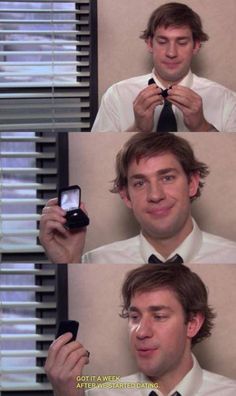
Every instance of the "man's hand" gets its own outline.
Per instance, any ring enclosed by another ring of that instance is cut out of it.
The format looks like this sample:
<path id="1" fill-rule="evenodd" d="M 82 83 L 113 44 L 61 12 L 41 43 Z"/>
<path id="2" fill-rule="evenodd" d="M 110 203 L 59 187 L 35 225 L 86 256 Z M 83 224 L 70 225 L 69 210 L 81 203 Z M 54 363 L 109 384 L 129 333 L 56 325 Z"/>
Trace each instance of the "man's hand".
<path id="1" fill-rule="evenodd" d="M 133 107 L 135 119 L 135 125 L 134 130 L 137 130 L 141 132 L 152 132 L 154 123 L 154 113 L 156 106 L 163 104 L 163 99 L 161 95 L 160 96 L 161 90 L 155 83 L 149 86 L 140 92 L 133 103 Z"/>
<path id="2" fill-rule="evenodd" d="M 72 337 L 72 333 L 66 333 L 59 337 L 51 344 L 45 366 L 45 371 L 53 387 L 54 393 L 55 396 L 84 396 L 84 389 L 76 389 L 77 382 L 76 380 L 77 376 L 81 376 L 84 365 L 89 363 L 88 351 L 77 341 L 68 342 Z"/>
<path id="3" fill-rule="evenodd" d="M 42 212 L 40 223 L 40 231 L 39 238 L 42 245 L 43 246 L 48 257 L 52 262 L 57 264 L 64 263 L 77 263 L 81 262 L 81 258 L 85 242 L 86 228 L 82 228 L 78 230 L 68 230 L 63 226 L 66 222 L 65 216 L 66 212 L 62 208 L 58 206 L 58 200 L 56 198 L 48 201 Z M 81 204 L 81 209 L 85 211 L 85 206 Z"/>
<path id="4" fill-rule="evenodd" d="M 189 130 L 193 132 L 207 132 L 215 128 L 209 123 L 208 123 L 204 116 L 203 110 L 202 99 L 198 94 L 189 88 L 178 85 L 173 85 L 171 89 L 168 90 L 168 101 L 169 101 L 178 108 L 180 109 L 183 114 L 184 123 Z"/>

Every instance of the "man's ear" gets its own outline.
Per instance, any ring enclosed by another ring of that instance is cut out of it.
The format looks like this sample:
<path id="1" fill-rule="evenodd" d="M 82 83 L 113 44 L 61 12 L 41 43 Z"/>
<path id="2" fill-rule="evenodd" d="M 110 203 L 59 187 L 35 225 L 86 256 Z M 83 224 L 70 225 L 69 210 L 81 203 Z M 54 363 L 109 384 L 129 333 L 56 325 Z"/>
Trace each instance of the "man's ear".
<path id="1" fill-rule="evenodd" d="M 198 332 L 201 328 L 204 322 L 205 318 L 203 314 L 199 312 L 197 313 L 192 315 L 192 316 L 188 322 L 187 325 L 187 336 L 192 339 Z"/>
<path id="2" fill-rule="evenodd" d="M 149 52 L 152 53 L 153 53 L 153 39 L 150 37 L 145 40 L 145 41 Z"/>
<path id="3" fill-rule="evenodd" d="M 197 55 L 197 54 L 199 51 L 201 47 L 201 42 L 199 40 L 195 40 L 194 42 L 193 55 Z"/>
<path id="4" fill-rule="evenodd" d="M 197 192 L 199 185 L 200 180 L 200 176 L 198 172 L 194 172 L 189 178 L 189 196 L 190 198 L 195 196 Z"/>
<path id="5" fill-rule="evenodd" d="M 119 189 L 119 194 L 121 198 L 127 207 L 131 209 L 132 207 L 131 201 L 129 195 L 127 187 L 123 187 L 120 191 Z"/>

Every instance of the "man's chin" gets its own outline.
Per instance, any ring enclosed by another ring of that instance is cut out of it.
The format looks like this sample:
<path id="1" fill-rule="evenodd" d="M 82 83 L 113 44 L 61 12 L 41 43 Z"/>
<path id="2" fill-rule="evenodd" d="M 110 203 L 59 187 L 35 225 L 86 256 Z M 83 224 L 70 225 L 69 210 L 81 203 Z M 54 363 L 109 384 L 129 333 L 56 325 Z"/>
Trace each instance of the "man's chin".
<path id="1" fill-rule="evenodd" d="M 158 74 L 162 80 L 163 81 L 167 82 L 171 85 L 172 84 L 178 84 L 181 80 L 182 82 L 183 78 L 187 75 L 187 73 L 179 70 L 176 69 L 178 68 L 171 68 L 173 69 L 169 69 L 168 72 L 166 72 Z"/>
<path id="2" fill-rule="evenodd" d="M 150 363 L 150 366 L 147 362 L 147 364 L 143 364 L 138 365 L 138 368 L 140 372 L 141 372 L 147 377 L 151 380 L 154 379 L 158 378 L 156 365 L 154 368 Z"/>
<path id="3" fill-rule="evenodd" d="M 162 227 L 155 227 L 155 226 L 146 231 L 148 232 L 143 232 L 144 236 L 148 239 L 149 236 L 151 239 L 160 240 L 165 240 L 173 238 L 176 234 L 176 230 L 170 225 L 164 225 L 163 223 Z"/>

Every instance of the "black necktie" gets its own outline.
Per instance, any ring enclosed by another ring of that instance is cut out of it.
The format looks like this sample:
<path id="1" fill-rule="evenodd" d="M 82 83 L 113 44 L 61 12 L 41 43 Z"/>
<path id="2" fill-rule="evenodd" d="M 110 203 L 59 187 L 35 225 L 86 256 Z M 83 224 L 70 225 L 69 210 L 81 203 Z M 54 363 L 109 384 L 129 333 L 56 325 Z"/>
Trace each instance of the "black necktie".
<path id="1" fill-rule="evenodd" d="M 161 94 L 165 100 L 163 108 L 160 114 L 156 130 L 156 132 L 166 133 L 164 132 L 177 132 L 177 124 L 175 116 L 172 108 L 172 104 L 166 99 L 168 96 L 168 89 L 164 90 L 160 88 L 161 90 Z M 155 83 L 154 79 L 152 78 L 148 80 L 148 85 Z"/>
<path id="2" fill-rule="evenodd" d="M 159 259 L 153 254 L 149 257 L 148 262 L 150 264 L 183 264 L 183 260 L 181 256 L 177 254 L 169 259 L 165 262 L 164 262 Z"/>
<path id="3" fill-rule="evenodd" d="M 165 99 L 164 105 L 159 118 L 156 130 L 158 132 L 176 132 L 177 130 L 177 125 L 175 116 L 172 108 L 172 104 L 167 100 Z"/>

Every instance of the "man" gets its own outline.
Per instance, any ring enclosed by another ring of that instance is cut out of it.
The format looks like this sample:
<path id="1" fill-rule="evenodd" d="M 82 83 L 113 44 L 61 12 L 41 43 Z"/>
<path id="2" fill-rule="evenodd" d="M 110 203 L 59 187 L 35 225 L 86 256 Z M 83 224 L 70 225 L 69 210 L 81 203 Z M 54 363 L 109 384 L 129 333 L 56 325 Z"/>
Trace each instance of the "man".
<path id="1" fill-rule="evenodd" d="M 206 287 L 198 275 L 183 265 L 170 264 L 164 265 L 145 265 L 133 270 L 127 275 L 122 287 L 123 308 L 122 316 L 128 319 L 129 340 L 132 353 L 136 361 L 139 373 L 120 379 L 120 384 L 133 384 L 132 390 L 116 386 L 111 384 L 110 389 L 105 388 L 92 390 L 85 392 L 86 396 L 115 395 L 131 394 L 135 396 L 141 395 L 176 396 L 206 396 L 210 395 L 219 396 L 234 396 L 236 392 L 236 381 L 207 371 L 201 368 L 191 351 L 193 345 L 210 336 L 215 314 L 209 306 Z M 71 333 L 66 333 L 51 344 L 45 368 L 47 375 L 53 386 L 56 396 L 83 396 L 84 392 L 83 388 L 76 389 L 76 377 L 81 376 L 84 365 L 89 363 L 88 353 L 82 344 L 76 341 L 67 343 L 71 337 Z M 153 385 L 153 390 L 148 386 L 140 389 L 139 384 Z"/>
<path id="2" fill-rule="evenodd" d="M 236 132 L 236 94 L 223 86 L 211 81 L 197 76 L 191 72 L 191 64 L 194 56 L 198 54 L 202 44 L 209 39 L 207 35 L 203 30 L 200 16 L 186 5 L 179 3 L 167 3 L 156 9 L 152 14 L 149 20 L 148 25 L 141 38 L 145 40 L 148 50 L 151 54 L 154 66 L 152 73 L 122 81 L 110 87 L 103 97 L 99 111 L 92 130 L 96 132 L 110 132 L 129 131 L 152 132 L 177 131 L 206 132 L 213 131 Z M 173 125 L 169 125 L 170 118 L 174 118 Z"/>
<path id="3" fill-rule="evenodd" d="M 143 264 L 151 261 L 164 262 L 171 260 L 187 263 L 236 263 L 236 243 L 201 231 L 191 216 L 191 202 L 201 194 L 204 180 L 208 173 L 208 169 L 206 165 L 195 158 L 192 148 L 186 140 L 170 133 L 164 134 L 143 134 L 139 133 L 134 135 L 127 141 L 119 152 L 116 159 L 116 178 L 114 182 L 113 192 L 118 192 L 126 206 L 131 209 L 141 228 L 141 234 L 127 240 L 111 243 L 84 254 L 83 263 L 124 263 Z M 51 260 L 56 263 L 67 263 L 79 262 L 82 253 L 85 235 L 84 229 L 78 232 L 70 232 L 64 228 L 65 221 L 64 212 L 58 205 L 56 200 L 51 200 L 43 210 L 41 222 L 40 240 Z"/>

